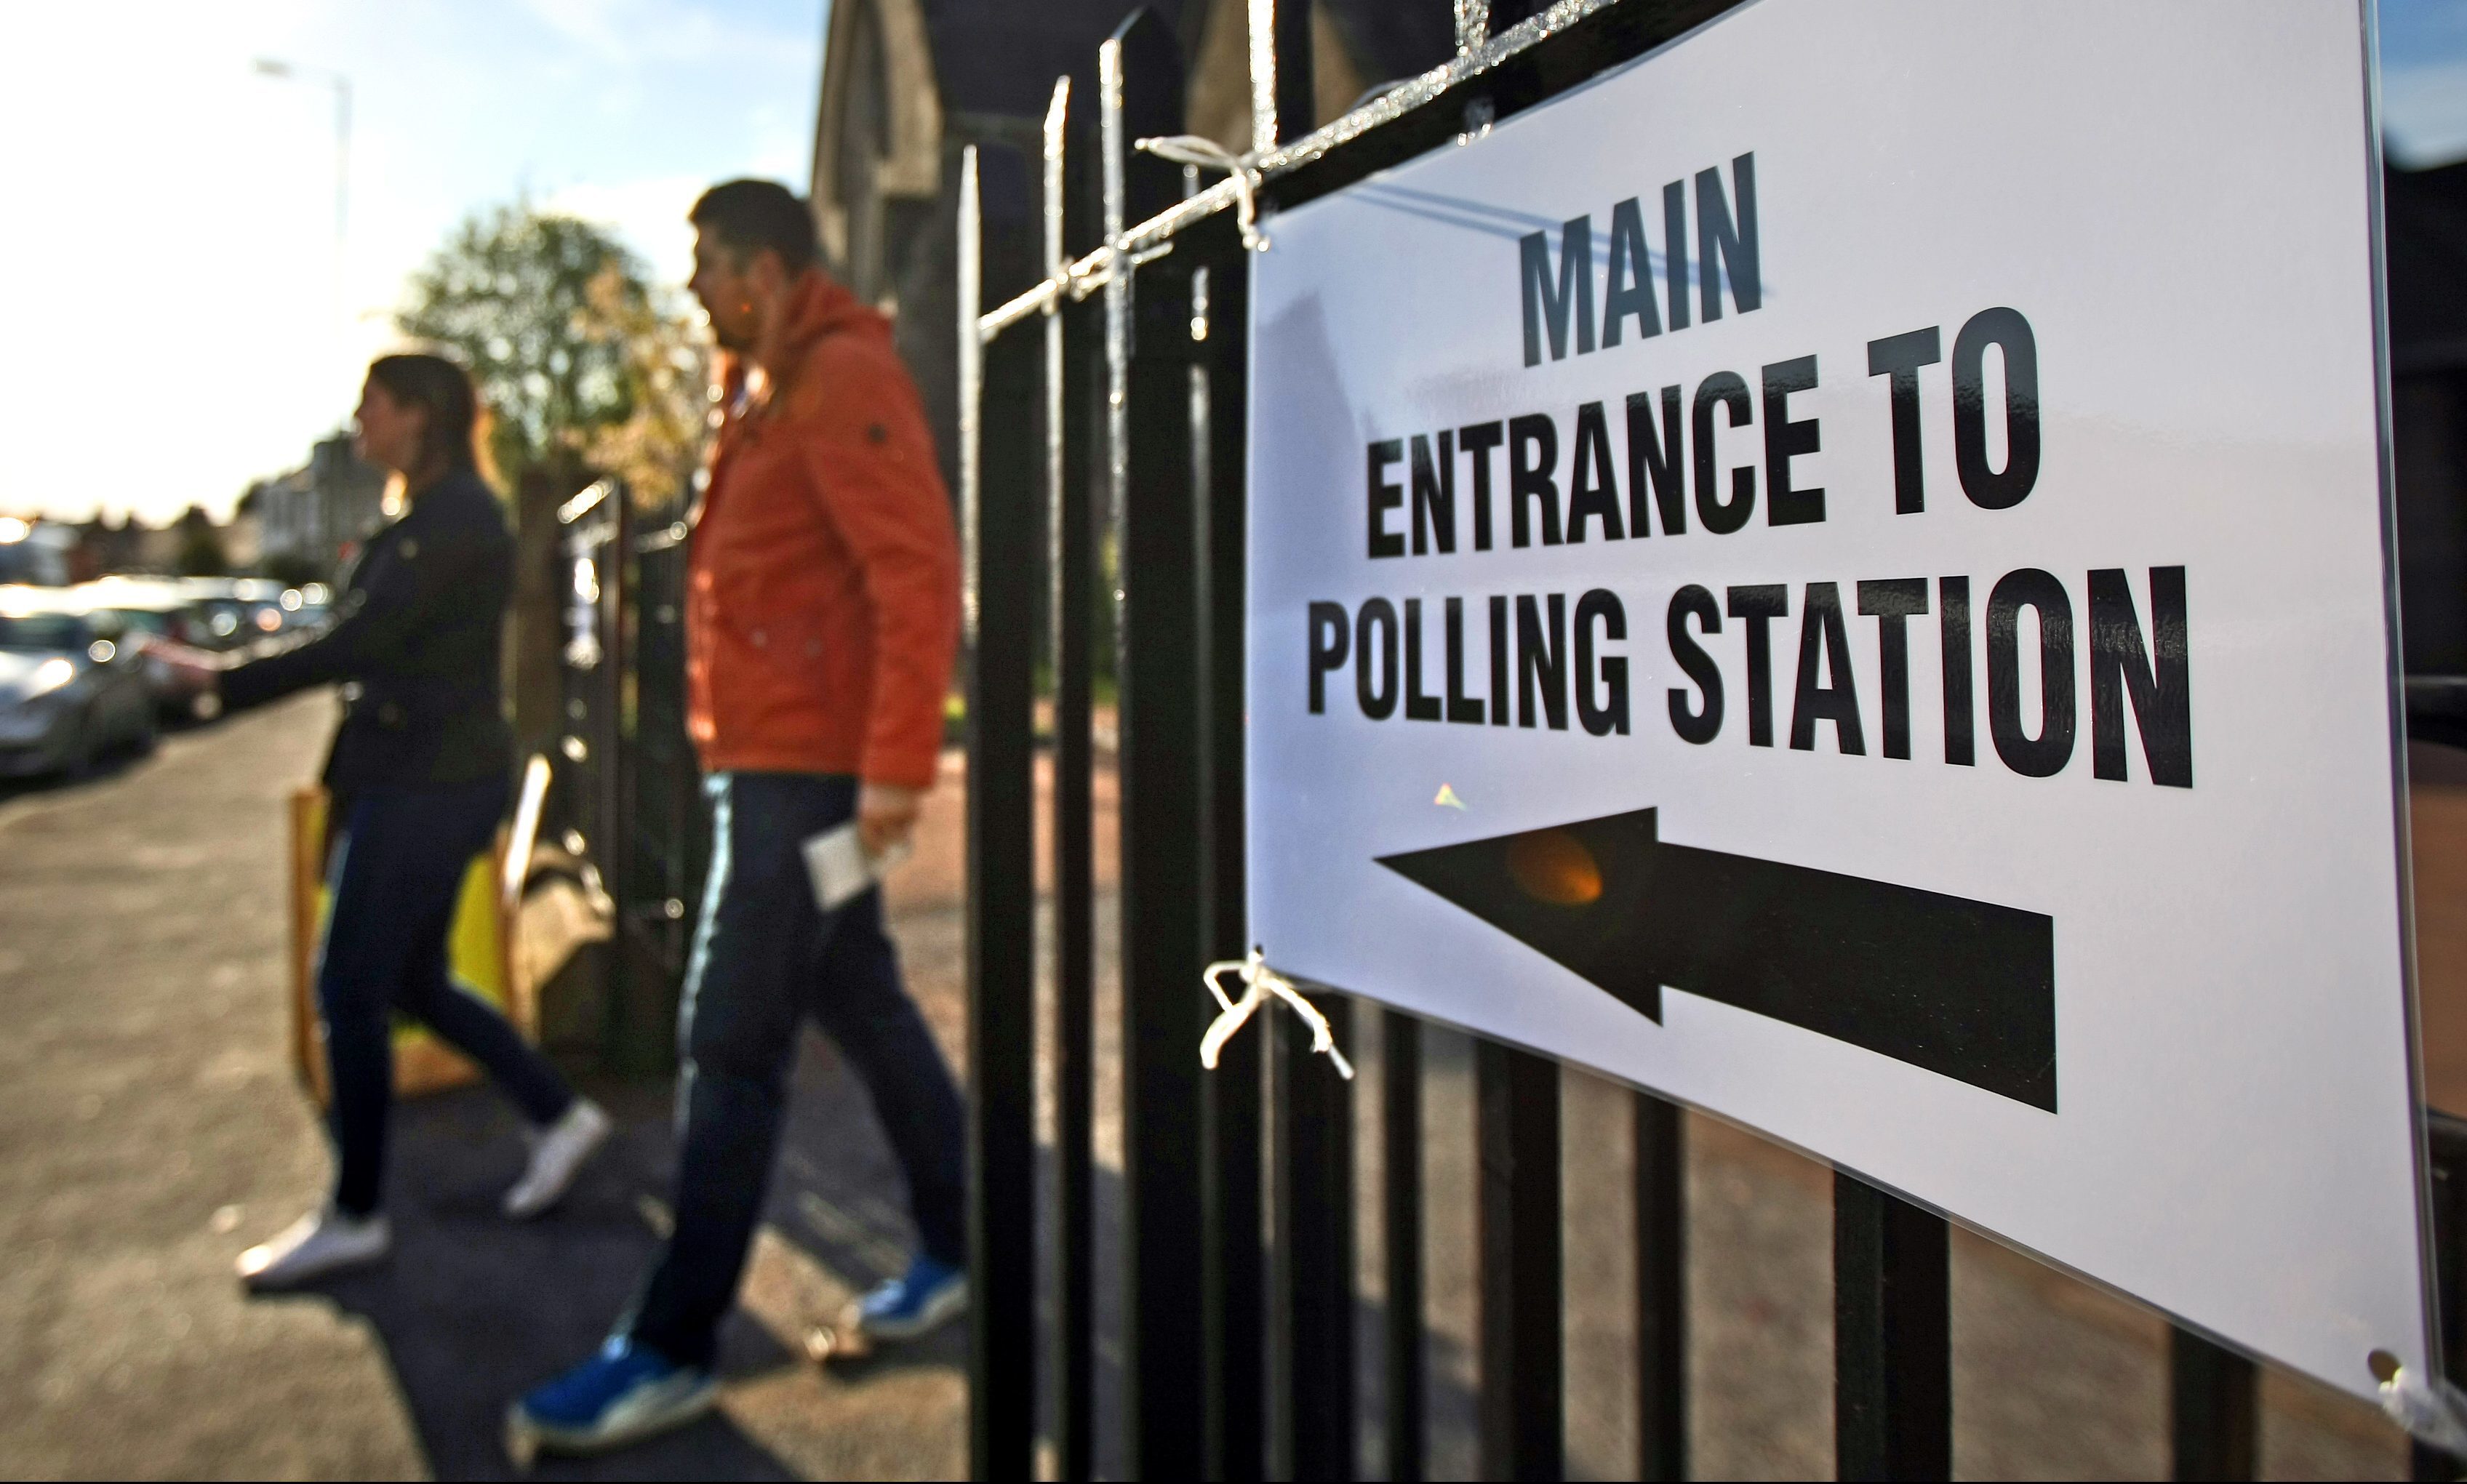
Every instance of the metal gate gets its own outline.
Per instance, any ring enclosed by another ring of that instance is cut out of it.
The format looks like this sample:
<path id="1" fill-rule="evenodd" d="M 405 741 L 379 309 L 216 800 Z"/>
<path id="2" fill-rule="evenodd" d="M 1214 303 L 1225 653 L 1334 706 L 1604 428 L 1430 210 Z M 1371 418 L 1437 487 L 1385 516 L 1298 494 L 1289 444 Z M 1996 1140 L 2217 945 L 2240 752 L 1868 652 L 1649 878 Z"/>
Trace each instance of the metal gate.
<path id="1" fill-rule="evenodd" d="M 549 837 L 556 840 L 613 919 L 600 1046 L 611 1066 L 628 1071 L 657 1071 L 673 1063 L 675 1009 L 687 956 L 689 905 L 699 899 L 709 853 L 707 814 L 698 797 L 698 769 L 686 730 L 683 619 L 686 526 L 683 509 L 641 512 L 622 481 L 596 482 L 559 506 L 561 732 L 553 758 Z"/>
<path id="2" fill-rule="evenodd" d="M 1728 10 L 1735 0 L 1566 0 L 1509 23 L 1482 0 L 1455 0 L 1460 55 L 1310 133 L 1309 7 L 1250 0 L 1255 147 L 1212 184 L 1134 143 L 1183 132 L 1182 60 L 1169 26 L 1141 11 L 1102 45 L 1092 77 L 1058 80 L 1043 135 L 1044 279 L 987 285 L 977 203 L 978 149 L 965 151 L 960 217 L 962 518 L 967 548 L 971 1243 L 970 1458 L 977 1477 L 1029 1477 L 1045 1400 L 1062 1476 L 1092 1477 L 1096 1466 L 1095 992 L 1099 931 L 1094 834 L 1098 682 L 1116 680 L 1120 815 L 1122 1459 L 1139 1477 L 1347 1478 L 1357 1470 L 1352 1099 L 1288 1016 L 1233 1042 L 1213 1074 L 1196 1057 L 1211 1010 L 1201 966 L 1244 953 L 1243 658 L 1248 205 L 1289 208 L 1535 105 Z M 1480 1439 L 1485 1475 L 1547 1479 L 1563 1473 L 1560 1085 L 1557 1064 L 1503 1044 L 1477 1046 Z M 1843 1478 L 1950 1477 L 1952 1416 L 1947 1222 L 1849 1176 L 1834 1177 L 1837 1467 Z M 1634 1093 L 1638 1477 L 1679 1478 L 1688 1472 L 1683 1117 L 1673 1104 Z M 1420 1025 L 1394 1011 L 1381 1014 L 1382 1207 L 1388 1230 L 1380 1394 L 1391 1476 L 1421 1478 L 1424 1459 Z M 2257 1459 L 2253 1363 L 2180 1329 L 2170 1356 L 2177 1476 L 2252 1478 Z M 1039 1289 L 1037 1118 L 1036 728 L 1040 673 L 1051 678 L 1053 1064 L 1052 1288 Z M 2458 1130 L 2436 1118 L 2435 1206 L 2446 1218 Z M 1351 1004 L 1333 995 L 1321 1002 L 1343 1046 L 1352 1035 Z M 2456 1353 L 2456 1302 L 2444 1281 L 2444 1333 Z M 2419 1449 L 2418 1477 L 2456 1465 Z M 1041 1310 L 1059 1340 L 1040 1354 Z"/>

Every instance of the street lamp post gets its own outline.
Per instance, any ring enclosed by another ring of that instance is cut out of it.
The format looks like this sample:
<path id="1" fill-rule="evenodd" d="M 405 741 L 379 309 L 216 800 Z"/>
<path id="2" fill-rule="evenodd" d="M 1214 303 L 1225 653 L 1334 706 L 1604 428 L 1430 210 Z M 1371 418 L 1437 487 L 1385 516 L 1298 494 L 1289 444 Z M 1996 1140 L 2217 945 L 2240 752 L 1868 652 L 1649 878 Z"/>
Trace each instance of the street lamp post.
<path id="1" fill-rule="evenodd" d="M 333 90 L 335 165 L 331 306 L 332 333 L 336 336 L 337 370 L 349 352 L 350 339 L 347 311 L 346 264 L 348 227 L 348 194 L 352 90 L 350 77 L 338 71 L 261 56 L 254 62 L 259 75 L 277 79 L 325 83 Z M 306 510 L 309 548 L 331 569 L 340 545 L 339 520 L 333 506 L 340 476 L 325 445 L 312 451 Z"/>
<path id="2" fill-rule="evenodd" d="M 348 221 L 350 144 L 352 105 L 352 86 L 349 77 L 338 71 L 261 56 L 255 61 L 255 71 L 267 78 L 326 84 L 333 90 L 335 148 L 333 278 L 333 312 L 338 336 L 344 332 L 345 271 Z"/>

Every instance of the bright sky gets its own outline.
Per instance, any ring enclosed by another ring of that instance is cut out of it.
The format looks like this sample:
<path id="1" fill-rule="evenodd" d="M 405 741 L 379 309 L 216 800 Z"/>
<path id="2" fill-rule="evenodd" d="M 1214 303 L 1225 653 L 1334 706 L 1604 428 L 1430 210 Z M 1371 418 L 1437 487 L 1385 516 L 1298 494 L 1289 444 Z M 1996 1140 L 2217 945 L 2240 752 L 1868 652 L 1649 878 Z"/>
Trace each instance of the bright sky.
<path id="1" fill-rule="evenodd" d="M 225 515 L 250 480 L 293 466 L 348 415 L 364 362 L 388 343 L 404 280 L 465 213 L 522 194 L 613 224 L 672 283 L 684 278 L 691 236 L 682 216 L 703 186 L 733 175 L 769 175 L 802 191 L 808 168 L 825 0 L 425 0 L 406 6 L 314 0 L 100 0 L 87 5 L 11 5 L 0 12 L 0 191 L 10 225 L 0 236 L 0 513 L 135 513 L 157 524 L 194 503 Z M 312 67 L 349 76 L 353 106 L 342 302 L 335 301 L 334 91 Z M 260 76 L 259 56 L 297 64 L 293 80 Z"/>
<path id="2" fill-rule="evenodd" d="M 2388 147 L 2393 162 L 2407 169 L 2430 168 L 2467 159 L 2467 0 L 2380 0 L 2378 31 L 2382 56 L 2382 98 Z"/>
<path id="3" fill-rule="evenodd" d="M 807 170 L 826 0 L 424 0 L 406 6 L 319 0 L 97 0 L 79 5 L 14 4 L 0 13 L 0 182 L 10 228 L 1 234 L 0 513 L 134 513 L 159 524 L 194 502 L 224 515 L 250 480 L 293 466 L 348 415 L 364 362 L 388 343 L 404 279 L 465 213 L 529 192 L 537 200 L 613 223 L 671 282 L 683 280 L 690 236 L 682 215 L 703 185 L 736 174 L 769 175 L 801 187 Z M 2412 167 L 2467 158 L 2467 0 L 2381 0 L 2385 105 L 2394 157 Z M 310 67 L 348 74 L 354 104 L 342 302 L 335 295 L 333 91 Z M 260 75 L 260 56 L 296 64 L 291 80 Z"/>

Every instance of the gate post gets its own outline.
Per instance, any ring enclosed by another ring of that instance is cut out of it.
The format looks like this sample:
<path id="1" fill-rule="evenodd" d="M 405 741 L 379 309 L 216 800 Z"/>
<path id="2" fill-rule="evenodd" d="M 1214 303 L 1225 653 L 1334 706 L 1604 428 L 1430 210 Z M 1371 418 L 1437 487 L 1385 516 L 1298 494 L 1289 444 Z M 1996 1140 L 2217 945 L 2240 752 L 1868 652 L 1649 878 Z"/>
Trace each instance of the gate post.
<path id="1" fill-rule="evenodd" d="M 1276 1020 L 1270 1072 L 1278 1091 L 1277 1160 L 1273 1180 L 1281 1338 L 1278 1347 L 1281 1473 L 1299 1481 L 1353 1479 L 1356 1472 L 1354 1383 L 1354 1128 L 1351 1085 L 1312 1050 L 1313 1034 L 1298 1016 L 1279 1015 Z M 1333 997 L 1312 997 L 1329 1022 L 1339 1052 L 1352 1050 L 1352 1002 Z"/>
<path id="2" fill-rule="evenodd" d="M 1209 1001 L 1197 977 L 1206 960 L 1201 920 L 1196 517 L 1190 425 L 1189 268 L 1187 256 L 1165 255 L 1137 269 L 1118 259 L 1105 293 L 1115 438 L 1110 447 L 1110 490 L 1118 517 L 1120 605 L 1119 633 L 1124 1194 L 1127 1213 L 1124 1391 L 1130 1468 L 1143 1478 L 1197 1477 L 1203 1471 L 1206 1373 L 1203 1320 L 1202 1070 L 1196 1057 Z M 1099 52 L 1107 236 L 1167 208 L 1181 197 L 1182 169 L 1131 148 L 1134 139 L 1180 132 L 1184 91 L 1179 45 L 1169 25 L 1143 8 L 1122 23 Z"/>
<path id="3" fill-rule="evenodd" d="M 1032 696 L 1037 528 L 1031 440 L 1035 344 L 1022 333 L 985 344 L 978 331 L 982 278 L 977 149 L 963 153 L 960 253 L 962 520 L 964 528 L 968 675 L 967 917 L 970 1203 L 970 1464 L 975 1478 L 1028 1478 L 1032 1472 L 1034 1428 L 1034 928 Z"/>
<path id="4" fill-rule="evenodd" d="M 1564 1476 L 1564 1383 L 1560 1068 L 1547 1058 L 1485 1039 L 1477 1043 L 1480 1263 L 1480 1405 L 1482 1473 L 1493 1480 L 1555 1480 Z"/>
<path id="5" fill-rule="evenodd" d="M 1637 1371 L 1640 1428 L 1638 1475 L 1642 1480 L 1679 1480 L 1688 1476 L 1685 1116 L 1679 1106 L 1645 1091 L 1634 1096 L 1634 1170 L 1637 1234 Z"/>
<path id="6" fill-rule="evenodd" d="M 1387 1477 L 1398 1484 L 1418 1484 L 1425 1473 L 1426 1388 L 1421 1158 L 1423 1150 L 1421 1022 L 1403 1012 L 1383 1006 L 1383 1243 L 1385 1248 L 1386 1288 L 1383 1360 Z"/>
<path id="7" fill-rule="evenodd" d="M 1835 1179 L 1836 1423 L 1837 1476 L 1845 1480 L 1948 1479 L 1951 1475 L 1948 1224 L 1943 1219 L 1839 1171 Z"/>
<path id="8" fill-rule="evenodd" d="M 1064 295 L 1043 326 L 1045 464 L 1053 693 L 1053 946 L 1057 1132 L 1055 1408 L 1059 1475 L 1072 1481 L 1095 1477 L 1094 1060 L 1093 985 L 1095 973 L 1092 695 L 1101 521 L 1089 449 L 1103 446 L 1104 425 L 1098 414 L 1106 369 L 1097 329 L 1098 305 L 1074 303 Z M 1100 207 L 1087 146 L 1092 137 L 1085 101 L 1075 119 L 1071 110 L 1071 79 L 1058 79 L 1044 129 L 1043 239 L 1048 271 L 1098 245 Z"/>
<path id="9" fill-rule="evenodd" d="M 2170 1326 L 2170 1390 L 2172 1477 L 2182 1480 L 2248 1481 L 2258 1477 L 2257 1366 L 2251 1360 L 2181 1327 Z"/>
<path id="10" fill-rule="evenodd" d="M 619 948 L 623 970 L 660 1014 L 668 1046 L 661 1065 L 673 1053 L 675 1011 L 684 969 L 688 915 L 698 898 L 708 854 L 696 763 L 686 726 L 682 611 L 688 532 L 682 498 L 661 511 L 651 529 L 628 543 L 632 557 L 625 601 L 631 616 L 624 671 L 635 690 L 632 722 L 623 734 L 628 889 L 617 892 L 624 936 Z"/>
<path id="11" fill-rule="evenodd" d="M 1248 951 L 1244 756 L 1247 458 L 1248 254 L 1222 218 L 1185 234 L 1178 248 L 1195 261 L 1190 323 L 1198 359 L 1191 376 L 1193 431 L 1200 452 L 1198 631 L 1205 679 L 1201 694 L 1204 938 L 1211 959 L 1239 958 Z M 1207 1237 L 1205 1288 L 1208 1374 L 1205 1454 L 1210 1479 L 1259 1479 L 1265 1473 L 1265 1256 L 1262 1248 L 1261 1035 L 1237 1036 L 1220 1049 L 1218 1068 L 1202 1083 Z"/>
<path id="12" fill-rule="evenodd" d="M 2467 1159 L 2467 1121 L 2430 1108 L 2425 1110 L 2428 1164 L 2428 1222 L 2434 1272 L 2435 1315 L 2445 1373 L 2452 1377 L 2467 1375 L 2467 1315 L 2462 1314 L 2458 1263 L 2460 1168 Z M 2456 1479 L 2461 1473 L 2460 1459 L 2417 1440 L 2410 1446 L 2410 1477 L 2417 1479 Z"/>
<path id="13" fill-rule="evenodd" d="M 634 606 L 635 521 L 632 490 L 622 480 L 607 479 L 601 541 L 597 557 L 600 579 L 597 623 L 602 649 L 588 725 L 598 825 L 590 845 L 615 913 L 606 952 L 607 980 L 617 1027 L 615 1062 L 631 1070 L 659 1071 L 674 1064 L 676 985 L 664 975 L 650 974 L 630 950 L 630 925 L 636 911 L 635 751 L 625 731 L 625 684 L 636 672 L 636 647 L 628 638 L 628 613 Z"/>
<path id="14" fill-rule="evenodd" d="M 1354 1139 L 1352 1088 L 1311 1054 L 1309 1035 L 1297 1022 L 1280 1018 L 1268 1061 L 1275 1121 L 1274 1218 L 1278 1251 L 1274 1283 L 1274 1460 L 1279 1471 L 1301 1480 L 1351 1479 L 1357 1472 L 1354 1345 Z M 1309 5 L 1299 0 L 1250 0 L 1249 14 L 1254 150 L 1262 152 L 1308 134 L 1316 124 Z M 1312 1001 L 1329 1021 L 1341 1049 L 1351 1047 L 1352 1004 L 1336 997 L 1315 996 Z M 1248 334 L 1246 302 L 1239 334 Z"/>

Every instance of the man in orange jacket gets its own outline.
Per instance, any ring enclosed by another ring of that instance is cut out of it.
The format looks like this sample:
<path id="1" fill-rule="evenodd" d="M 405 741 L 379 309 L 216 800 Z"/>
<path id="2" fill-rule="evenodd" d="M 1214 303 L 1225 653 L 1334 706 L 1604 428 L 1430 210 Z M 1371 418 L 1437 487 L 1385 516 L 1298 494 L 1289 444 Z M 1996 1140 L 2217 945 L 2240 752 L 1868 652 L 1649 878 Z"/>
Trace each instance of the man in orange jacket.
<path id="1" fill-rule="evenodd" d="M 738 180 L 713 188 L 695 205 L 695 292 L 723 351 L 723 418 L 691 534 L 687 612 L 689 722 L 713 804 L 713 856 L 681 1011 L 681 1137 L 672 1231 L 631 1313 L 598 1356 L 517 1402 L 509 1428 L 517 1447 L 596 1451 L 690 1421 L 713 1404 L 714 1333 L 735 1297 L 770 1175 L 799 1019 L 809 1010 L 864 1078 L 906 1176 L 921 1247 L 908 1270 L 863 1300 L 863 1325 L 878 1338 L 910 1338 L 949 1320 L 966 1305 L 962 1111 L 958 1088 L 901 980 L 875 889 L 826 912 L 809 879 L 803 844 L 854 819 L 864 848 L 877 858 L 909 837 L 935 774 L 959 625 L 959 565 L 950 509 L 920 407 L 884 318 L 822 271 L 808 208 L 778 184 Z"/>

